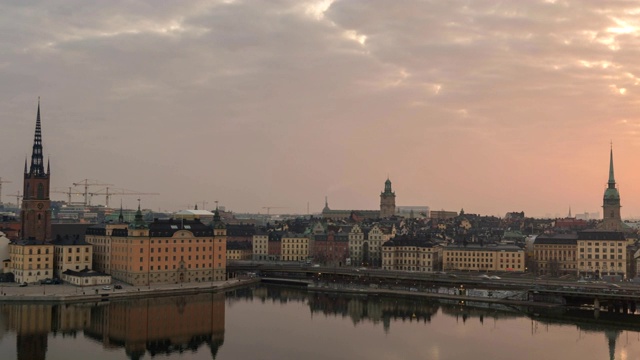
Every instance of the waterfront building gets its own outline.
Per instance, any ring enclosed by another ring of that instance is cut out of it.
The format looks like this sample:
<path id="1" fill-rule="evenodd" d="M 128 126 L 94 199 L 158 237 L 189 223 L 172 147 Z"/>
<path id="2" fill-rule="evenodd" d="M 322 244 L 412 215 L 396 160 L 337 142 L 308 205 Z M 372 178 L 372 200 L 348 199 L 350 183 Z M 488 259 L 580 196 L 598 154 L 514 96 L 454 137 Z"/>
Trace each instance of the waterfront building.
<path id="1" fill-rule="evenodd" d="M 269 235 L 266 231 L 262 230 L 257 230 L 255 234 L 252 236 L 253 260 L 261 261 L 264 260 L 269 260 L 268 253 Z"/>
<path id="2" fill-rule="evenodd" d="M 616 231 L 594 230 L 579 232 L 577 241 L 578 253 L 578 272 L 579 276 L 599 278 L 605 276 L 609 276 L 621 279 L 626 278 L 627 260 L 627 243 L 623 232 Z"/>
<path id="3" fill-rule="evenodd" d="M 101 265 L 101 269 L 107 269 L 113 278 L 134 285 L 149 285 L 154 284 L 226 280 L 226 229 L 216 212 L 212 225 L 205 225 L 198 219 L 191 220 L 175 219 L 157 219 L 149 225 L 145 223 L 139 206 L 134 222 L 125 227 L 119 226 L 108 229 L 100 227 L 90 230 L 88 236 L 89 240 L 110 250 L 109 258 L 110 266 Z"/>
<path id="4" fill-rule="evenodd" d="M 540 275 L 548 275 L 557 276 L 569 274 L 576 274 L 577 270 L 576 257 L 577 251 L 578 235 L 574 233 L 569 234 L 540 235 L 535 238 L 533 245 L 533 251 L 534 261 L 531 270 Z"/>
<path id="5" fill-rule="evenodd" d="M 128 223 L 125 223 L 121 214 L 119 223 L 110 223 L 97 225 L 86 230 L 85 238 L 86 242 L 92 245 L 93 254 L 92 261 L 92 268 L 97 271 L 109 274 L 111 273 L 111 235 L 115 229 L 122 230 L 127 229 Z"/>
<path id="6" fill-rule="evenodd" d="M 273 232 L 269 232 L 268 239 L 268 260 L 274 261 L 278 261 L 283 259 L 282 254 L 282 239 L 283 233 L 281 232 L 271 231 Z"/>
<path id="7" fill-rule="evenodd" d="M 341 266 L 345 265 L 349 254 L 349 239 L 348 234 L 342 233 L 337 233 L 333 231 L 329 231 L 326 233 L 313 235 L 314 237 L 313 247 L 311 255 L 314 261 L 327 265 Z"/>
<path id="8" fill-rule="evenodd" d="M 227 260 L 252 260 L 252 247 L 251 243 L 242 241 L 227 241 L 226 256 Z"/>
<path id="9" fill-rule="evenodd" d="M 356 265 L 373 266 L 381 266 L 382 260 L 382 245 L 388 240 L 392 238 L 395 234 L 394 228 L 385 227 L 379 224 L 374 224 L 369 227 L 358 225 L 354 225 L 349 233 L 349 254 L 352 264 Z"/>
<path id="10" fill-rule="evenodd" d="M 100 272 L 86 268 L 87 269 L 79 270 L 80 271 L 68 269 L 63 272 L 60 277 L 65 283 L 69 283 L 77 286 L 81 286 L 85 287 L 87 286 L 106 285 L 111 284 L 112 279 L 110 275 Z"/>
<path id="11" fill-rule="evenodd" d="M 385 242 L 382 246 L 382 266 L 383 270 L 395 270 L 425 272 L 432 272 L 439 269 L 439 267 L 442 251 L 442 247 L 434 242 L 431 241 L 425 237 L 418 237 L 407 235 L 401 235 Z"/>
<path id="12" fill-rule="evenodd" d="M 443 270 L 493 271 L 502 271 L 525 272 L 525 251 L 520 247 L 513 245 L 500 245 L 492 244 L 488 245 L 476 244 L 468 244 L 466 245 L 458 244 L 446 246 L 443 251 Z"/>
<path id="13" fill-rule="evenodd" d="M 14 275 L 15 282 L 20 283 L 34 283 L 47 278 L 52 278 L 54 273 L 54 248 L 53 244 L 34 240 L 19 240 L 11 243 L 9 247 L 10 257 L 10 265 L 11 271 Z"/>
<path id="14" fill-rule="evenodd" d="M 310 250 L 313 242 L 306 236 L 302 234 L 286 233 L 281 237 L 281 260 L 286 261 L 306 261 L 310 255 Z"/>
<path id="15" fill-rule="evenodd" d="M 63 273 L 68 270 L 76 271 L 86 270 L 90 270 L 92 266 L 93 246 L 89 243 L 83 240 L 66 238 L 58 238 L 51 243 L 54 245 L 54 277 L 61 278 Z"/>

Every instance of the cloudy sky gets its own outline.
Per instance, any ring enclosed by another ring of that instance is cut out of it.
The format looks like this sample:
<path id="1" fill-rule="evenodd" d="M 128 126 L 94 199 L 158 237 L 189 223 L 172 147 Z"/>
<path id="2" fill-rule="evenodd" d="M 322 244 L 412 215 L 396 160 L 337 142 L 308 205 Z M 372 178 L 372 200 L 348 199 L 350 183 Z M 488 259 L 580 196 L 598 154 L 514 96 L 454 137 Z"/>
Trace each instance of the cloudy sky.
<path id="1" fill-rule="evenodd" d="M 640 37 L 640 5 L 633 1 L 483 1 L 291 0 L 255 1 L 17 1 L 0 3 L 0 176 L 4 181 L 2 201 L 16 201 L 7 195 L 20 191 L 24 157 L 30 154 L 38 95 L 41 99 L 45 153 L 51 158 L 53 187 L 62 190 L 86 178 L 118 188 L 161 194 L 142 197 L 143 207 L 172 211 L 204 203 L 210 209 L 216 200 L 233 211 L 263 211 L 270 205 L 272 213 L 320 211 L 327 195 L 332 209 L 376 209 L 387 175 L 392 181 L 398 205 L 424 205 L 440 209 L 495 215 L 517 210 L 536 216 L 599 211 L 608 175 L 609 148 L 613 141 L 616 175 L 622 199 L 623 217 L 640 217 Z M 135 196 L 123 197 L 124 206 L 136 206 Z M 51 197 L 62 200 L 67 196 L 58 192 Z M 104 203 L 103 196 L 94 198 L 93 203 Z"/>

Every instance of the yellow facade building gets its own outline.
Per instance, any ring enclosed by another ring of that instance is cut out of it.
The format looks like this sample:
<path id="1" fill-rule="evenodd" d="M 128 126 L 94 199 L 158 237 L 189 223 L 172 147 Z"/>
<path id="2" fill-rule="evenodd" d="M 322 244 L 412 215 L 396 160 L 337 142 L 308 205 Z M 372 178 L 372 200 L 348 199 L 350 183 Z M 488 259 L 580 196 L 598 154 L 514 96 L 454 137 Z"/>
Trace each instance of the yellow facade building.
<path id="1" fill-rule="evenodd" d="M 282 236 L 281 241 L 281 261 L 304 261 L 308 259 L 310 254 L 311 240 L 307 237 L 303 235 L 291 233 L 287 233 Z"/>
<path id="2" fill-rule="evenodd" d="M 481 246 L 478 244 L 467 244 L 466 246 L 460 245 L 450 245 L 445 247 L 443 251 L 443 270 L 493 271 L 502 271 L 525 272 L 525 253 L 522 248 L 512 245 L 489 245 Z"/>
<path id="3" fill-rule="evenodd" d="M 382 266 L 383 270 L 395 270 L 425 272 L 431 272 L 439 269 L 442 251 L 442 246 L 428 240 L 410 236 L 398 236 L 382 244 Z"/>
<path id="4" fill-rule="evenodd" d="M 89 243 L 83 240 L 75 239 L 58 239 L 52 242 L 54 246 L 54 276 L 57 278 L 62 278 L 62 274 L 67 270 L 79 271 L 91 269 L 92 265 L 93 250 L 93 246 Z"/>
<path id="5" fill-rule="evenodd" d="M 54 246 L 50 243 L 45 243 L 40 241 L 30 240 L 20 240 L 9 244 L 10 262 L 11 272 L 14 274 L 15 282 L 20 283 L 34 283 L 47 278 L 53 278 L 54 274 Z"/>
<path id="6" fill-rule="evenodd" d="M 533 271 L 540 275 L 547 275 L 558 276 L 568 274 L 576 274 L 577 270 L 576 258 L 577 248 L 577 244 L 578 234 L 559 234 L 557 235 L 541 235 L 536 238 L 533 244 Z"/>
<path id="7" fill-rule="evenodd" d="M 604 276 L 615 276 L 622 279 L 627 277 L 626 271 L 627 253 L 626 249 L 627 243 L 624 233 L 616 231 L 593 230 L 578 232 L 577 247 L 578 255 L 577 264 L 578 275 L 588 277 L 600 278 Z"/>

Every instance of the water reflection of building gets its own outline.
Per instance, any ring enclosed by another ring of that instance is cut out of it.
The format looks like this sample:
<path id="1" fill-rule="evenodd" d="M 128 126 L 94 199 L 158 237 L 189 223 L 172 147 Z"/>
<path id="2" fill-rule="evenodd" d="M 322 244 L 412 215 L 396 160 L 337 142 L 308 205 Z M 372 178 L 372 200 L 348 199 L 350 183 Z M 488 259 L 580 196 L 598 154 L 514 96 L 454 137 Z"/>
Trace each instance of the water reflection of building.
<path id="1" fill-rule="evenodd" d="M 258 286 L 253 288 L 237 289 L 227 293 L 227 300 L 231 303 L 235 301 L 244 301 L 259 297 L 262 301 L 270 300 L 274 302 L 285 303 L 290 301 L 307 303 L 313 316 L 314 314 L 333 315 L 350 318 L 354 325 L 366 322 L 371 322 L 376 325 L 382 323 L 384 330 L 388 332 L 392 320 L 402 320 L 430 322 L 432 317 L 437 313 L 440 306 L 437 302 L 429 302 L 420 300 L 335 293 L 310 293 L 302 289 L 287 287 L 265 286 Z"/>
<path id="2" fill-rule="evenodd" d="M 133 301 L 112 303 L 108 306 L 92 308 L 91 321 L 91 328 L 84 331 L 86 335 L 100 341 L 107 347 L 123 347 L 130 358 L 135 359 L 141 358 L 147 351 L 152 356 L 188 350 L 196 351 L 201 345 L 209 345 L 213 359 L 224 341 L 225 312 L 224 305 L 224 295 L 218 294 L 202 294 L 190 296 L 144 299 Z"/>
<path id="3" fill-rule="evenodd" d="M 46 356 L 48 335 L 52 330 L 52 305 L 36 304 L 20 305 L 2 305 L 0 311 L 8 330 L 17 334 L 17 359 L 44 360 Z"/>
<path id="4" fill-rule="evenodd" d="M 86 336 L 102 343 L 105 348 L 123 348 L 128 356 L 133 359 L 138 359 L 147 353 L 151 356 L 198 350 L 203 346 L 208 346 L 214 360 L 224 341 L 225 317 L 224 294 L 201 294 L 189 296 L 144 299 L 87 305 L 59 305 L 25 304 L 21 305 L 7 304 L 0 305 L 0 315 L 8 331 L 17 333 L 17 359 L 46 359 L 48 334 L 75 334 L 82 330 Z"/>

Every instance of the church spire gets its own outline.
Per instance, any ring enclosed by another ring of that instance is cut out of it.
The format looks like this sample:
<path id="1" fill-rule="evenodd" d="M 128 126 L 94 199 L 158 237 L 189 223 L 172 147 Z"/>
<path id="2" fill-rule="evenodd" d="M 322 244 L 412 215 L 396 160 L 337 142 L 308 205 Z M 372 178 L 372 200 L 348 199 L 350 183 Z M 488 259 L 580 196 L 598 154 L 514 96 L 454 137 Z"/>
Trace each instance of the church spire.
<path id="1" fill-rule="evenodd" d="M 121 198 L 120 206 L 120 210 L 118 219 L 119 223 L 124 223 L 123 207 L 122 203 L 122 199 Z"/>
<path id="2" fill-rule="evenodd" d="M 36 124 L 35 131 L 33 147 L 31 160 L 31 164 L 29 174 L 32 176 L 36 176 L 40 177 L 45 175 L 43 159 L 43 151 L 42 142 L 41 127 L 40 104 L 40 99 L 38 99 L 38 104 Z"/>
<path id="3" fill-rule="evenodd" d="M 614 176 L 613 154 L 612 145 L 612 144 L 611 143 L 610 158 L 610 165 L 609 174 L 608 187 L 611 188 L 615 188 L 615 184 L 616 184 Z"/>

